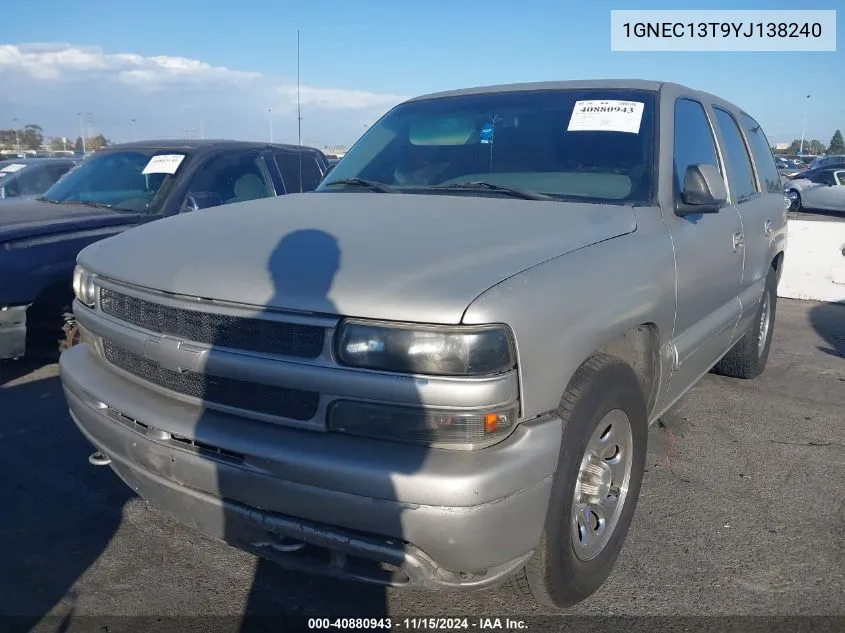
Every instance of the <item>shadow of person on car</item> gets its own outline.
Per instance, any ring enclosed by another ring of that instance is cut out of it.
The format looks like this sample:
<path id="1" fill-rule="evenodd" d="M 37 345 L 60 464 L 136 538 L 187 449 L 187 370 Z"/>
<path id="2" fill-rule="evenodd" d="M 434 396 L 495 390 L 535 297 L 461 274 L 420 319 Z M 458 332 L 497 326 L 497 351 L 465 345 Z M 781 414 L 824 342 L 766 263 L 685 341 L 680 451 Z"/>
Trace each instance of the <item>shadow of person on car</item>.
<path id="1" fill-rule="evenodd" d="M 344 267 L 337 238 L 323 230 L 303 229 L 283 235 L 269 258 L 266 270 L 274 291 L 262 310 L 247 321 L 227 321 L 218 325 L 204 371 L 216 378 L 206 381 L 203 411 L 197 423 L 195 438 L 209 446 L 205 458 L 214 470 L 215 495 L 225 500 L 219 508 L 223 540 L 259 556 L 240 626 L 242 631 L 259 630 L 268 624 L 267 616 L 376 617 L 387 615 L 385 585 L 403 574 L 385 563 L 400 563 L 403 552 L 402 504 L 396 503 L 393 476 L 403 477 L 418 470 L 427 452 L 421 447 L 383 451 L 378 442 L 340 433 L 326 432 L 329 394 L 343 395 L 351 386 L 333 375 L 332 328 L 345 310 L 331 299 L 333 283 Z M 249 411 L 245 416 L 221 411 L 221 405 Z M 386 584 L 345 582 L 351 577 L 374 579 Z"/>
<path id="2" fill-rule="evenodd" d="M 830 355 L 845 358 L 845 305 L 830 303 L 821 303 L 810 309 L 809 320 L 816 333 L 823 338 L 828 346 L 819 346 L 820 351 Z"/>

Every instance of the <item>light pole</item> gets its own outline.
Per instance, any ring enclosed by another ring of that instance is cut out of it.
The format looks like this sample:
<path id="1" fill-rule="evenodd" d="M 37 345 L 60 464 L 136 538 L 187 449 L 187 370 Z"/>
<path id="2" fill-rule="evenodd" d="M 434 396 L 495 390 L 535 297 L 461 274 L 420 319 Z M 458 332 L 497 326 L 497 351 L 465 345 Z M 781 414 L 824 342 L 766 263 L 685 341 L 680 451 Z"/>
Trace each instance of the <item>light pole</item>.
<path id="1" fill-rule="evenodd" d="M 86 129 L 85 124 L 92 113 L 83 113 L 81 112 L 77 114 L 80 118 L 80 126 L 83 154 L 87 154 L 86 141 Z"/>
<path id="2" fill-rule="evenodd" d="M 20 120 L 17 118 L 13 118 L 14 125 L 15 129 L 16 145 L 16 151 L 20 151 L 20 145 L 19 132 L 18 128 L 17 123 Z"/>
<path id="3" fill-rule="evenodd" d="M 273 126 L 272 115 L 272 111 L 269 106 L 267 109 L 268 114 L 269 132 L 269 136 L 270 144 L 274 142 Z"/>
<path id="4" fill-rule="evenodd" d="M 132 133 L 133 141 L 137 141 L 137 128 L 136 124 L 137 122 L 136 118 L 131 118 L 130 121 L 132 129 Z"/>
<path id="5" fill-rule="evenodd" d="M 807 116 L 807 109 L 808 101 L 811 95 L 807 95 L 804 102 L 804 108 L 802 130 L 801 141 L 799 154 L 803 156 L 803 146 L 805 137 Z"/>

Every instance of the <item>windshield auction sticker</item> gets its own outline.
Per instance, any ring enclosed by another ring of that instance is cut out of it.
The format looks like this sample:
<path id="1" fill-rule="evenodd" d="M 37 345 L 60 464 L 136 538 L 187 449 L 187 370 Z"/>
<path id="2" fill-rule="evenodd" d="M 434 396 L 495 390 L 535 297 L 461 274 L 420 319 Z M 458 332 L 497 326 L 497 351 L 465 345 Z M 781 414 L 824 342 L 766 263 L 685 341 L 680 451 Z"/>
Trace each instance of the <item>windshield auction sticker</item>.
<path id="1" fill-rule="evenodd" d="M 179 154 L 161 154 L 153 157 L 142 171 L 143 175 L 160 173 L 169 174 L 174 174 L 185 157 L 185 155 Z"/>
<path id="2" fill-rule="evenodd" d="M 613 100 L 582 100 L 575 103 L 567 131 L 611 131 L 616 132 L 639 133 L 645 103 L 640 102 Z"/>
<path id="3" fill-rule="evenodd" d="M 22 170 L 27 166 L 24 164 L 18 164 L 14 163 L 5 166 L 0 169 L 0 172 L 9 173 L 13 173 Z"/>

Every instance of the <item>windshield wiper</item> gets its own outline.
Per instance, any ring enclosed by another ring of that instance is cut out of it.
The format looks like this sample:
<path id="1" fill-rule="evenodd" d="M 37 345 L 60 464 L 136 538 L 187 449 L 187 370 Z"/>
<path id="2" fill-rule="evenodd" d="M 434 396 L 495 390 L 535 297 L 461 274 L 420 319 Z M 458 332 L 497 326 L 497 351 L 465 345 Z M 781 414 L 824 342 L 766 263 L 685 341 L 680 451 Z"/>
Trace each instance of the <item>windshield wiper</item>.
<path id="1" fill-rule="evenodd" d="M 481 181 L 469 181 L 443 185 L 438 185 L 431 188 L 441 190 L 488 190 L 507 194 L 519 198 L 527 200 L 534 200 L 557 201 L 556 198 L 530 190 L 519 188 L 494 184 Z"/>
<path id="2" fill-rule="evenodd" d="M 91 201 L 73 200 L 75 201 L 67 200 L 60 203 L 66 204 L 70 204 L 81 205 L 98 208 L 111 209 L 113 208 L 113 205 L 103 203 L 99 203 Z"/>
<path id="3" fill-rule="evenodd" d="M 346 178 L 325 183 L 325 186 L 338 185 L 347 185 L 367 187 L 374 191 L 382 193 L 397 193 L 397 191 L 391 187 L 382 183 L 374 181 L 358 178 Z"/>

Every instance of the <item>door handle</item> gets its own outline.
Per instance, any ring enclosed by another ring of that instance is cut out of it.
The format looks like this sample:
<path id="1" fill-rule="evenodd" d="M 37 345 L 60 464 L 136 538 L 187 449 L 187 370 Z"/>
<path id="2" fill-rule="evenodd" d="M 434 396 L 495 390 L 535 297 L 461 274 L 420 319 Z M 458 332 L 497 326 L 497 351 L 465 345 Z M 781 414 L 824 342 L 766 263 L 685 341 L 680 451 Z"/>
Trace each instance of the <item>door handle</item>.
<path id="1" fill-rule="evenodd" d="M 744 246 L 744 234 L 740 231 L 733 233 L 733 250 L 736 251 L 740 248 Z"/>
<path id="2" fill-rule="evenodd" d="M 771 237 L 774 233 L 773 223 L 772 220 L 766 220 L 764 226 L 764 232 L 766 237 Z"/>

